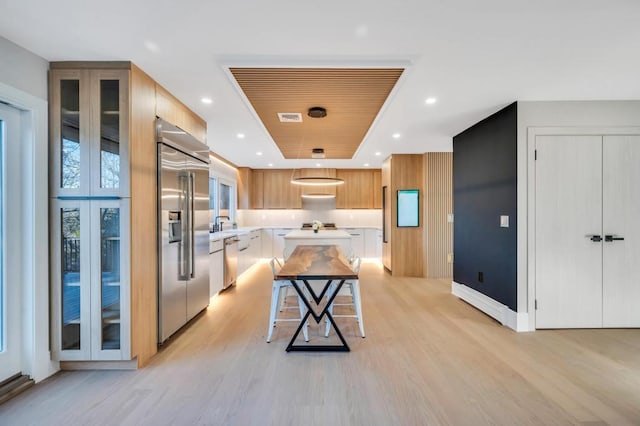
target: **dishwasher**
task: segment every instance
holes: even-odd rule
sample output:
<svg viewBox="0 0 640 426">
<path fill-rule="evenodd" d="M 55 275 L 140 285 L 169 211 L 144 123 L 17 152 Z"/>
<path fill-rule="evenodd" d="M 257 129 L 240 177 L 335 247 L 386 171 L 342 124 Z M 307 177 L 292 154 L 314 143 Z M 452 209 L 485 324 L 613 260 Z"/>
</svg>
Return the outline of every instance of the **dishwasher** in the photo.
<svg viewBox="0 0 640 426">
<path fill-rule="evenodd" d="M 235 282 L 237 277 L 238 255 L 238 242 L 239 240 L 236 236 L 224 238 L 224 281 L 223 290 L 229 287 Z"/>
</svg>

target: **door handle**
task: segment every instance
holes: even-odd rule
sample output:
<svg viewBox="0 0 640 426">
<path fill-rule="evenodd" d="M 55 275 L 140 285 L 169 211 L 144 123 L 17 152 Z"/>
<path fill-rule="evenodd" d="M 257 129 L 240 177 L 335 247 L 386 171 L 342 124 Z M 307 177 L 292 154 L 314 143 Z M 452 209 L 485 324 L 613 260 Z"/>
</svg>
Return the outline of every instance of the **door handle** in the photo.
<svg viewBox="0 0 640 426">
<path fill-rule="evenodd" d="M 618 237 L 611 235 L 605 235 L 605 242 L 621 241 L 625 239 L 622 237 Z"/>
<path fill-rule="evenodd" d="M 600 242 L 602 241 L 602 237 L 599 235 L 593 235 L 589 237 L 592 242 Z"/>
</svg>

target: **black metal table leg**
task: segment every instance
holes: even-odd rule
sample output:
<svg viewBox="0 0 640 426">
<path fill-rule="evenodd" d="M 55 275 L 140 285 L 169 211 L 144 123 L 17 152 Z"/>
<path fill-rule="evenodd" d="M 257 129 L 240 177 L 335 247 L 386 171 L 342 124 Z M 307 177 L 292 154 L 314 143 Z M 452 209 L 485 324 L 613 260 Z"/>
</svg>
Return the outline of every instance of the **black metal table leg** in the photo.
<svg viewBox="0 0 640 426">
<path fill-rule="evenodd" d="M 346 280 L 341 280 L 337 286 L 336 290 L 330 296 L 326 305 L 318 315 L 307 299 L 295 280 L 290 280 L 294 288 L 306 306 L 307 310 L 286 349 L 287 352 L 314 352 L 318 351 L 325 352 L 349 352 L 350 348 L 339 329 L 333 317 L 329 311 L 329 308 Z M 311 315 L 315 322 L 319 324 L 324 316 L 328 318 L 343 345 L 294 345 L 295 341 L 307 320 Z M 317 307 L 327 292 L 333 280 L 329 279 L 326 283 L 320 295 L 316 295 L 307 280 L 302 280 L 309 291 Z"/>
</svg>

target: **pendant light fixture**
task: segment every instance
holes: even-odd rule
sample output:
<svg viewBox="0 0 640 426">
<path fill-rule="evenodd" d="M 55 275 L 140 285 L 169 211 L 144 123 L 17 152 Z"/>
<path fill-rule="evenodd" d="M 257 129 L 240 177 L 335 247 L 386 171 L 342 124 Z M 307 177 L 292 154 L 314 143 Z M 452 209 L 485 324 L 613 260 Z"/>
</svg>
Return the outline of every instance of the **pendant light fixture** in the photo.
<svg viewBox="0 0 640 426">
<path fill-rule="evenodd" d="M 334 186 L 344 184 L 344 180 L 336 177 L 313 176 L 305 177 L 299 177 L 295 178 L 292 173 L 291 183 L 296 185 L 309 186 Z M 327 116 L 327 111 L 325 108 L 316 106 L 309 109 L 308 112 L 308 116 L 314 118 L 323 118 Z M 325 158 L 324 148 L 312 148 L 311 158 L 317 159 L 321 159 Z M 330 194 L 306 194 L 302 197 L 309 198 L 332 198 L 336 196 Z"/>
</svg>

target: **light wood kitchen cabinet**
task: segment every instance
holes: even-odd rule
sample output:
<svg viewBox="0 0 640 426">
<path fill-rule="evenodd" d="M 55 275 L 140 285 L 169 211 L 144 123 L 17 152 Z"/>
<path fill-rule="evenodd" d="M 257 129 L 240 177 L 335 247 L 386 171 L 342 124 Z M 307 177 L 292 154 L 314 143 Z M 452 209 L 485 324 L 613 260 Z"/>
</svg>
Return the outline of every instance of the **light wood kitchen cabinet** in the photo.
<svg viewBox="0 0 640 426">
<path fill-rule="evenodd" d="M 51 258 L 52 358 L 68 363 L 65 368 L 74 368 L 70 361 L 121 361 L 129 367 L 144 366 L 157 351 L 157 244 L 156 239 L 157 149 L 155 124 L 158 87 L 156 82 L 131 62 L 51 62 L 50 67 L 50 200 L 52 224 L 50 230 Z M 199 132 L 202 137 L 207 133 L 194 124 L 204 122 L 188 110 L 183 110 L 176 119 L 185 130 Z M 171 97 L 164 90 L 165 110 Z M 176 117 L 165 115 L 170 120 Z"/>
<path fill-rule="evenodd" d="M 298 169 L 294 170 L 293 175 L 295 178 L 302 177 L 311 177 L 334 178 L 336 177 L 336 169 L 326 168 L 318 168 L 316 169 Z M 300 191 L 301 195 L 314 194 L 323 194 L 336 195 L 336 185 L 324 185 L 320 186 L 300 186 Z"/>
<path fill-rule="evenodd" d="M 253 170 L 252 177 L 249 188 L 249 205 L 251 209 L 264 209 L 264 172 L 261 170 Z"/>
<path fill-rule="evenodd" d="M 250 188 L 252 180 L 253 170 L 247 167 L 239 167 L 237 170 L 237 209 L 250 209 L 250 196 L 251 192 Z"/>
<path fill-rule="evenodd" d="M 337 186 L 336 197 L 336 208 L 341 209 L 372 209 L 374 205 L 373 201 L 374 193 L 374 178 L 373 171 L 367 169 L 363 170 L 357 169 L 338 169 L 335 176 L 344 180 L 344 184 Z"/>
<path fill-rule="evenodd" d="M 263 170 L 263 187 L 264 209 L 301 209 L 301 197 L 300 186 L 291 183 L 291 179 L 293 170 L 289 169 L 280 169 L 276 170 Z"/>
<path fill-rule="evenodd" d="M 171 123 L 192 135 L 202 142 L 206 144 L 206 122 L 190 110 L 181 102 L 160 85 L 156 83 L 156 115 Z"/>
<path fill-rule="evenodd" d="M 238 167 L 238 183 L 237 187 L 238 197 L 238 209 L 262 209 L 264 206 L 264 172 L 261 170 L 254 170 L 247 167 Z"/>
<path fill-rule="evenodd" d="M 402 276 L 422 277 L 424 273 L 423 221 L 424 201 L 424 165 L 423 154 L 394 154 L 383 162 L 382 175 L 382 184 L 385 189 L 383 215 L 383 251 L 382 256 L 383 264 L 393 275 Z M 402 189 L 419 190 L 419 227 L 397 227 L 397 191 Z"/>
<path fill-rule="evenodd" d="M 375 169 L 377 170 L 372 170 L 373 174 L 373 209 L 382 209 L 382 174 L 380 169 Z"/>
<path fill-rule="evenodd" d="M 238 169 L 238 209 L 298 209 L 302 207 L 301 195 L 322 193 L 336 196 L 336 209 L 373 209 L 382 207 L 381 194 L 381 171 L 373 169 L 335 169 L 329 168 L 307 169 L 253 169 L 242 167 Z M 341 185 L 309 186 L 291 184 L 291 179 L 296 177 L 335 177 L 343 179 L 345 183 Z"/>
</svg>

